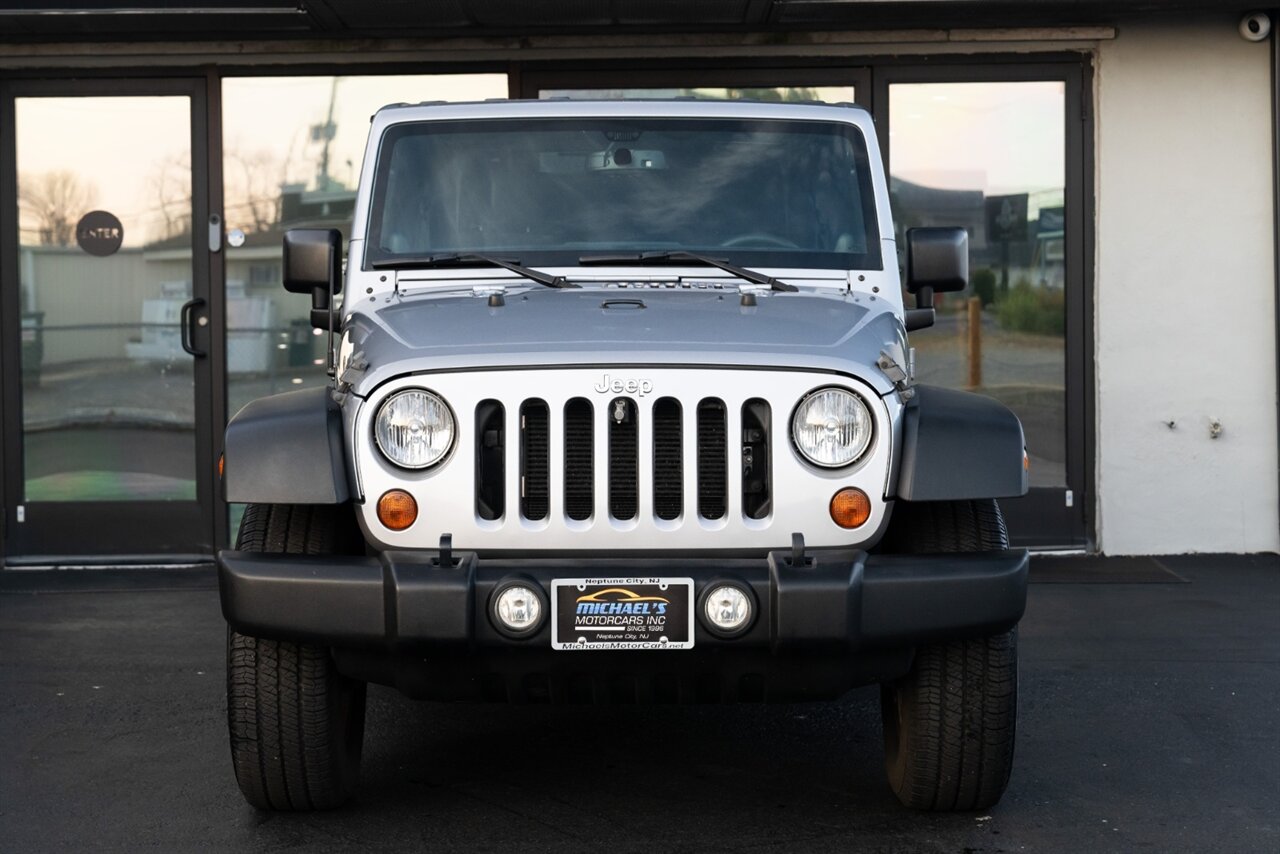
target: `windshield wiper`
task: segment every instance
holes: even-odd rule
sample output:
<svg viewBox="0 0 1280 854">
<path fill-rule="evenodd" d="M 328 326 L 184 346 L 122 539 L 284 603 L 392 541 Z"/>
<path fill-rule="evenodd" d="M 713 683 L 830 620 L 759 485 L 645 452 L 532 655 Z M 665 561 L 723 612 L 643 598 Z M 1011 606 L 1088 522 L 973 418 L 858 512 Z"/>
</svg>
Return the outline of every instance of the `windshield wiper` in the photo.
<svg viewBox="0 0 1280 854">
<path fill-rule="evenodd" d="M 723 260 L 684 250 L 661 250 L 633 253 L 618 253 L 580 256 L 579 261 L 581 265 L 626 264 L 677 264 L 691 261 L 720 269 L 754 284 L 767 285 L 774 291 L 797 292 L 797 287 L 756 271 L 734 265 Z"/>
<path fill-rule="evenodd" d="M 580 286 L 570 282 L 563 276 L 555 276 L 521 265 L 517 262 L 484 254 L 471 252 L 472 253 L 446 253 L 434 255 L 412 256 L 401 256 L 372 261 L 371 265 L 372 269 L 405 269 L 425 267 L 468 266 L 492 266 L 506 269 L 546 286 L 556 288 L 576 288 Z"/>
</svg>

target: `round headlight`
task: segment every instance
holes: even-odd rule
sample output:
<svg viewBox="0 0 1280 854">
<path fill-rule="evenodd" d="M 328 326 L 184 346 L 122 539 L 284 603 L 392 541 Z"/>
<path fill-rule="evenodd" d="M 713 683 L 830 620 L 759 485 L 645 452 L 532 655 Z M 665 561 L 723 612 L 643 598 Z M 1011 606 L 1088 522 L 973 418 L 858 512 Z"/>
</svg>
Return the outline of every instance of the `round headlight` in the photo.
<svg viewBox="0 0 1280 854">
<path fill-rule="evenodd" d="M 422 469 L 439 462 L 448 452 L 453 442 L 455 427 L 453 415 L 443 400 L 430 392 L 418 388 L 395 393 L 383 403 L 376 418 L 375 435 L 378 446 L 390 461 L 405 468 Z"/>
<path fill-rule="evenodd" d="M 792 421 L 792 437 L 797 448 L 806 459 L 818 466 L 833 468 L 849 465 L 861 457 L 870 444 L 872 433 L 872 416 L 862 398 L 847 390 L 839 388 L 824 388 L 811 393 L 797 405 Z"/>
</svg>

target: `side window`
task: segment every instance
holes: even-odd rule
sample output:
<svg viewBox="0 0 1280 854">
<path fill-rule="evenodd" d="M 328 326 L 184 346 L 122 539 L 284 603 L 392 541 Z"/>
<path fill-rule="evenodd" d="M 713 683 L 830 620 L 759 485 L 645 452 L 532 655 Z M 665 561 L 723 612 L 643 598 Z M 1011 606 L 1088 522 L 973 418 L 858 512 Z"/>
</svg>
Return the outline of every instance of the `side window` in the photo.
<svg viewBox="0 0 1280 854">
<path fill-rule="evenodd" d="M 922 382 L 972 390 L 1001 400 L 1019 416 L 1026 432 L 1032 487 L 1066 487 L 1065 293 L 1064 236 L 1065 170 L 1065 86 L 1059 81 L 965 83 L 896 83 L 890 86 L 890 190 L 900 248 L 907 229 L 916 226 L 949 225 L 966 227 L 970 236 L 970 289 L 964 293 L 939 295 L 938 325 L 912 338 L 918 351 L 917 374 Z"/>
</svg>

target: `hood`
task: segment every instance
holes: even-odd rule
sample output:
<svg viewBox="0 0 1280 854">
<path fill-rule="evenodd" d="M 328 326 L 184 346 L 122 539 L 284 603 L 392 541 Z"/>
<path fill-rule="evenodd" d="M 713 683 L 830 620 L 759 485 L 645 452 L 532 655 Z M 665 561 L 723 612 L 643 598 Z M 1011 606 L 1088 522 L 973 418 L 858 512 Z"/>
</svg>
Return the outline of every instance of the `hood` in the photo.
<svg viewBox="0 0 1280 854">
<path fill-rule="evenodd" d="M 407 373 L 438 370 L 559 365 L 676 364 L 808 368 L 857 374 L 885 394 L 893 387 L 874 365 L 882 349 L 904 344 L 902 328 L 888 302 L 868 295 L 820 293 L 761 293 L 747 306 L 736 288 L 691 288 L 633 289 L 591 287 L 573 290 L 545 289 L 506 292 L 501 305 L 491 305 L 487 296 L 455 293 L 407 296 L 372 312 L 351 315 L 343 359 L 354 364 L 340 375 L 361 396 L 387 379 Z"/>
</svg>

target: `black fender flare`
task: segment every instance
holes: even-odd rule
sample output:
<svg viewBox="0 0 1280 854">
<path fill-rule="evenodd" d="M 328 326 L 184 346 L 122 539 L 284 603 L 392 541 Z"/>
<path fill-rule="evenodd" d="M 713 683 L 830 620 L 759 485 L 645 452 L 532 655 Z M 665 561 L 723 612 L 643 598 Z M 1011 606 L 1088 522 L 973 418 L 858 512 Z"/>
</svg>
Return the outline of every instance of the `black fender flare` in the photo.
<svg viewBox="0 0 1280 854">
<path fill-rule="evenodd" d="M 899 470 L 897 497 L 912 502 L 1021 497 L 1029 490 L 1023 429 L 1017 416 L 1000 402 L 982 395 L 934 386 L 919 385 L 905 408 L 903 418 L 903 448 Z"/>
<path fill-rule="evenodd" d="M 336 504 L 346 502 L 350 496 L 346 471 L 341 410 L 327 386 L 288 392 L 257 399 L 249 403 L 230 420 L 225 433 L 223 479 L 225 500 L 234 503 L 311 504 Z"/>
</svg>

